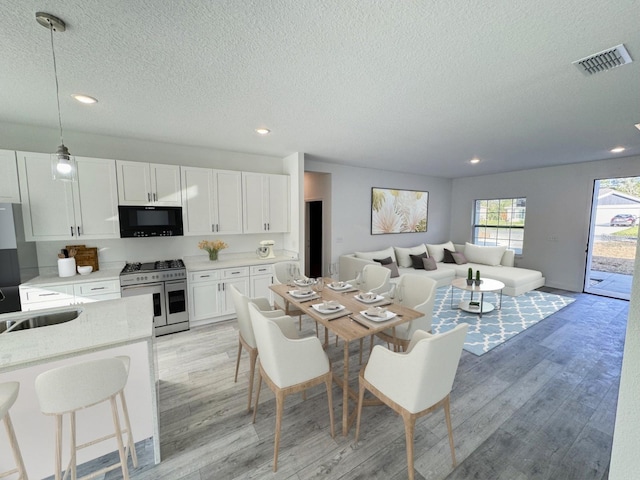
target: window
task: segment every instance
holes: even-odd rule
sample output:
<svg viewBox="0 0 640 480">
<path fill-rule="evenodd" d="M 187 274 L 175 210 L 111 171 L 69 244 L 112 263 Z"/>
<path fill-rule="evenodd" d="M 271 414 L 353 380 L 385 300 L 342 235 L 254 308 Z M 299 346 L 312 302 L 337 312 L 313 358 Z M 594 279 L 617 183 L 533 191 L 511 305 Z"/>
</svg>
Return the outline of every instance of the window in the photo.
<svg viewBox="0 0 640 480">
<path fill-rule="evenodd" d="M 473 243 L 477 245 L 504 246 L 513 250 L 518 254 L 522 253 L 524 233 L 526 206 L 526 198 L 509 198 L 501 199 L 476 200 L 474 210 Z"/>
</svg>

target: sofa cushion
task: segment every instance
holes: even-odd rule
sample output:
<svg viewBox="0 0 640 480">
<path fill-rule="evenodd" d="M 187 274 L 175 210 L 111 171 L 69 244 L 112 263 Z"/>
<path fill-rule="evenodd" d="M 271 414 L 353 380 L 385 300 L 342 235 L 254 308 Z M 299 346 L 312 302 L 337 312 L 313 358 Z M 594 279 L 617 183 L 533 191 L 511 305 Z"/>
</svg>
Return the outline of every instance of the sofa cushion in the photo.
<svg viewBox="0 0 640 480">
<path fill-rule="evenodd" d="M 442 262 L 444 258 L 444 248 L 448 249 L 451 251 L 455 251 L 455 247 L 451 241 L 441 244 L 426 244 L 427 249 L 429 256 L 434 258 L 436 262 Z"/>
<path fill-rule="evenodd" d="M 457 263 L 452 255 L 454 252 L 446 248 L 445 248 L 443 252 L 443 263 Z"/>
<path fill-rule="evenodd" d="M 437 268 L 437 263 L 436 263 L 434 258 L 430 257 L 426 257 L 428 258 L 422 258 L 424 271 L 425 270 L 430 271 L 436 270 Z"/>
<path fill-rule="evenodd" d="M 391 271 L 391 278 L 394 278 L 399 276 L 398 267 L 396 263 L 390 258 L 392 257 L 387 257 L 383 259 L 374 259 L 374 261 L 379 263 L 383 266 L 387 268 Z"/>
<path fill-rule="evenodd" d="M 427 252 L 426 246 L 423 243 L 414 247 L 407 248 L 399 247 L 394 247 L 396 259 L 398 266 L 403 267 L 412 267 L 412 262 L 410 257 L 410 253 L 416 255 Z"/>
<path fill-rule="evenodd" d="M 412 261 L 412 265 L 414 269 L 424 269 L 423 260 L 423 258 L 427 258 L 428 256 L 426 252 L 416 255 L 410 254 L 410 257 Z"/>
<path fill-rule="evenodd" d="M 383 250 L 367 252 L 355 252 L 354 254 L 356 258 L 359 258 L 373 261 L 376 258 L 382 258 L 391 257 L 393 261 L 396 261 L 395 253 L 393 247 L 389 247 Z"/>
<path fill-rule="evenodd" d="M 506 246 L 481 246 L 472 244 L 467 242 L 465 245 L 464 254 L 469 262 L 493 266 L 500 265 L 503 255 L 506 250 Z"/>
<path fill-rule="evenodd" d="M 467 258 L 465 256 L 462 252 L 451 252 L 451 255 L 454 261 L 457 265 L 467 264 L 468 262 Z"/>
</svg>

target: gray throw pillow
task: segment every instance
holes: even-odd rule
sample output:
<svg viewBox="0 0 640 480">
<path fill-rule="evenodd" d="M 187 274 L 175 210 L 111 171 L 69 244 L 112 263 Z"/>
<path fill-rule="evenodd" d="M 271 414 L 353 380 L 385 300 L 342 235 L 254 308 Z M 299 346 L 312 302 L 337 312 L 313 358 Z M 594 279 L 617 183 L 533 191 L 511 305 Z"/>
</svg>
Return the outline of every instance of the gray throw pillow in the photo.
<svg viewBox="0 0 640 480">
<path fill-rule="evenodd" d="M 383 266 L 391 270 L 391 278 L 399 277 L 399 273 L 397 264 L 390 258 L 392 257 L 386 257 L 388 258 L 380 259 L 374 259 L 374 261 L 379 263 Z"/>
<path fill-rule="evenodd" d="M 443 263 L 456 263 L 455 258 L 451 255 L 456 252 L 445 248 L 443 252 L 444 256 L 443 257 Z"/>
<path fill-rule="evenodd" d="M 423 263 L 423 268 L 428 271 L 436 270 L 437 268 L 437 264 L 434 258 L 432 257 L 427 257 L 429 258 L 424 258 L 422 259 Z"/>
<path fill-rule="evenodd" d="M 451 255 L 456 264 L 460 265 L 468 263 L 467 259 L 462 252 L 452 252 Z"/>
<path fill-rule="evenodd" d="M 414 269 L 424 269 L 423 262 L 422 258 L 427 258 L 427 252 L 417 255 L 410 254 L 410 257 L 412 261 L 412 265 Z"/>
</svg>

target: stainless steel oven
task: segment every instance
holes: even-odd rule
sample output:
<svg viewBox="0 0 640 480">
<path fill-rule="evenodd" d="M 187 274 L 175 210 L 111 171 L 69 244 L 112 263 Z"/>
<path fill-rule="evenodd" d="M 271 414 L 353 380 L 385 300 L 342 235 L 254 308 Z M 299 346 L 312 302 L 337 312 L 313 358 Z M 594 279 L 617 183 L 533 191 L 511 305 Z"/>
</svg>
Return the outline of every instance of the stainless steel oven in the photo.
<svg viewBox="0 0 640 480">
<path fill-rule="evenodd" d="M 165 261 L 142 263 L 128 263 L 120 274 L 121 292 L 122 297 L 147 294 L 151 294 L 154 312 L 154 324 L 156 336 L 183 331 L 189 329 L 186 275 L 186 270 L 181 260 Z"/>
</svg>

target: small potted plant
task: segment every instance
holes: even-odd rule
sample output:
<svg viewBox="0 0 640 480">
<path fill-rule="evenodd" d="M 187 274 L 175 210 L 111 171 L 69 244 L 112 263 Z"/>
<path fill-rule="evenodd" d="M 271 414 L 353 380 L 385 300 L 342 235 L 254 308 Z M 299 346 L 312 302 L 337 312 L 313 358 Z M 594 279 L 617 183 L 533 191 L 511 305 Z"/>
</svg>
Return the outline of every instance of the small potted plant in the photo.
<svg viewBox="0 0 640 480">
<path fill-rule="evenodd" d="M 218 261 L 218 254 L 219 250 L 227 248 L 228 245 L 224 242 L 220 240 L 216 240 L 212 241 L 202 240 L 198 245 L 199 248 L 207 251 L 209 255 L 209 261 Z"/>
<path fill-rule="evenodd" d="M 466 281 L 467 286 L 469 286 L 473 285 L 474 280 L 473 279 L 473 270 L 470 266 L 468 269 L 468 275 Z"/>
<path fill-rule="evenodd" d="M 483 282 L 482 281 L 480 278 L 480 271 L 478 270 L 476 271 L 475 284 L 477 286 L 481 286 L 479 285 Z"/>
</svg>

